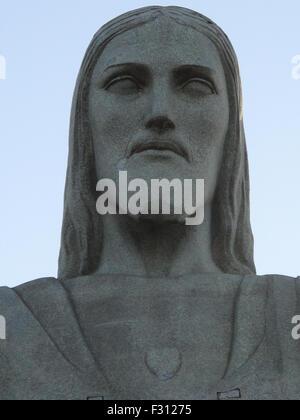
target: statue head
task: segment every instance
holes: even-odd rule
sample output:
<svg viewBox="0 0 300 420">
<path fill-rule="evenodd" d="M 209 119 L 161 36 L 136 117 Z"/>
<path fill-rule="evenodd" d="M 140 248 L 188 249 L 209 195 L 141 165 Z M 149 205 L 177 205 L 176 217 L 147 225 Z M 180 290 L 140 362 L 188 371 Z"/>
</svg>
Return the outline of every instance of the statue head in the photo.
<svg viewBox="0 0 300 420">
<path fill-rule="evenodd" d="M 198 178 L 205 179 L 205 203 L 212 207 L 212 252 L 215 263 L 224 273 L 243 274 L 255 272 L 253 257 L 253 238 L 250 225 L 248 160 L 243 125 L 241 85 L 237 60 L 231 43 L 222 30 L 211 20 L 193 11 L 179 7 L 164 7 L 152 6 L 129 12 L 104 25 L 95 35 L 86 53 L 78 78 L 73 101 L 70 131 L 69 158 L 65 194 L 65 201 L 59 269 L 59 278 L 65 279 L 94 273 L 101 257 L 101 219 L 96 210 L 96 183 L 101 178 L 111 178 L 118 184 L 118 171 L 126 170 L 130 178 L 141 178 L 148 180 L 155 178 L 179 179 Z M 155 142 L 157 138 L 171 153 L 155 155 Z M 151 143 L 153 147 L 145 154 L 145 145 Z"/>
</svg>

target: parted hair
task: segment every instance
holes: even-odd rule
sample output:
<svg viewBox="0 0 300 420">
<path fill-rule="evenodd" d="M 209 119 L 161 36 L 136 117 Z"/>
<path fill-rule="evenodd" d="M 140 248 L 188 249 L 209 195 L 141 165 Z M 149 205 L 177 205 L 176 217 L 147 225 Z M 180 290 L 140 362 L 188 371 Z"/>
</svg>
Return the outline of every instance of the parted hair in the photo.
<svg viewBox="0 0 300 420">
<path fill-rule="evenodd" d="M 230 119 L 225 142 L 223 159 L 212 209 L 212 252 L 215 263 L 224 273 L 237 274 L 246 274 L 255 273 L 253 250 L 254 244 L 250 221 L 249 182 L 249 168 L 243 121 L 241 80 L 236 55 L 230 41 L 221 28 L 208 18 L 194 11 L 185 8 L 172 6 L 168 7 L 152 6 L 128 12 L 105 24 L 95 35 L 86 52 L 77 80 L 72 107 L 70 126 L 68 167 L 67 171 L 64 202 L 64 209 L 58 272 L 58 278 L 67 279 L 91 274 L 96 271 L 101 259 L 102 239 L 102 227 L 101 218 L 96 210 L 96 171 L 92 137 L 88 113 L 88 100 L 91 77 L 96 63 L 105 47 L 113 38 L 125 32 L 152 21 L 163 15 L 171 19 L 178 24 L 191 27 L 207 36 L 216 46 L 223 64 L 230 101 Z"/>
</svg>

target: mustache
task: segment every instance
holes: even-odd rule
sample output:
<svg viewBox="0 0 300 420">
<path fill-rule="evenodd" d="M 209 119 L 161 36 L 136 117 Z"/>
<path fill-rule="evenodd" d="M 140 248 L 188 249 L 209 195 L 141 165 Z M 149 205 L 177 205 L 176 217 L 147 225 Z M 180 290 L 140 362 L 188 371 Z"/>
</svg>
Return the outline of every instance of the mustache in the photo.
<svg viewBox="0 0 300 420">
<path fill-rule="evenodd" d="M 151 137 L 151 138 L 138 139 L 131 144 L 128 149 L 127 157 L 129 158 L 135 154 L 141 153 L 148 150 L 153 150 L 164 151 L 166 150 L 171 151 L 182 157 L 190 163 L 190 155 L 188 149 L 184 143 L 178 139 L 172 138 L 155 138 Z"/>
</svg>

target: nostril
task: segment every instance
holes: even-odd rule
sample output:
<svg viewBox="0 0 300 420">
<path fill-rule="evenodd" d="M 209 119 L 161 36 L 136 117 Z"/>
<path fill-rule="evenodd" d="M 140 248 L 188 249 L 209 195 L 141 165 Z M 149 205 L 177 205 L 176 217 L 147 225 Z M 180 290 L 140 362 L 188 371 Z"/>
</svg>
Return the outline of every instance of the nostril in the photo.
<svg viewBox="0 0 300 420">
<path fill-rule="evenodd" d="M 172 121 L 168 120 L 165 120 L 163 124 L 163 128 L 166 129 L 171 129 L 175 128 L 175 126 Z"/>
<path fill-rule="evenodd" d="M 163 116 L 158 116 L 160 117 L 156 117 L 149 120 L 146 125 L 146 128 L 151 130 L 158 131 L 162 132 L 170 130 L 175 128 L 175 126 L 173 122 L 167 117 Z"/>
</svg>

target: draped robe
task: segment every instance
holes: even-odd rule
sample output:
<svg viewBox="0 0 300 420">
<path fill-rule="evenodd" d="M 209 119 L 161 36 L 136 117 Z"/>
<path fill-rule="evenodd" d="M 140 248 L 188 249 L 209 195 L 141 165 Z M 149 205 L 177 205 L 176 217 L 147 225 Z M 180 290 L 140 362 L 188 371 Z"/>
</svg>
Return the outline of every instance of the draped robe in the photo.
<svg viewBox="0 0 300 420">
<path fill-rule="evenodd" d="M 172 384 L 176 379 L 182 385 L 174 393 L 174 399 L 240 399 L 244 400 L 285 399 L 300 399 L 300 341 L 292 338 L 292 318 L 300 313 L 300 279 L 276 275 L 258 276 L 254 275 L 200 274 L 184 277 L 184 283 L 172 279 L 173 288 L 170 292 L 170 280 L 158 291 L 164 298 L 160 311 L 166 305 L 171 304 L 178 316 L 168 320 L 169 328 L 192 324 L 197 312 L 216 304 L 232 315 L 217 327 L 227 329 L 228 323 L 232 319 L 232 328 L 227 362 L 224 366 L 224 374 L 215 383 L 202 386 L 205 381 L 204 373 L 195 369 L 195 383 L 200 382 L 187 395 L 184 391 L 187 378 L 179 371 L 174 377 L 163 381 L 163 388 L 159 387 L 161 380 L 150 373 L 144 366 L 144 355 L 137 344 L 144 335 L 151 339 L 151 334 L 135 323 L 134 316 L 136 306 L 144 305 L 146 312 L 159 296 L 149 279 L 135 278 L 128 276 L 89 276 L 73 279 L 64 283 L 54 278 L 40 279 L 11 289 L 6 287 L 0 288 L 0 314 L 6 318 L 7 340 L 0 340 L 0 400 L 43 400 L 132 399 L 164 399 L 169 393 L 162 393 L 162 389 L 172 389 Z M 133 394 L 134 385 L 122 381 L 115 383 L 109 367 L 102 364 L 101 351 L 109 351 L 110 345 L 112 350 L 111 360 L 125 356 L 122 366 L 130 373 L 137 371 L 145 381 L 145 389 L 139 386 Z M 216 321 L 212 315 L 206 324 L 199 322 L 199 331 L 189 331 L 201 340 L 214 334 L 213 329 Z M 213 364 L 216 350 L 211 348 L 212 360 L 199 346 L 199 360 L 204 357 Z M 192 308 L 188 319 L 183 319 L 182 305 L 187 303 Z M 119 348 L 124 340 L 124 345 L 114 357 L 113 339 L 117 339 Z M 113 327 L 110 341 L 103 332 L 104 328 Z M 147 388 L 148 375 L 152 379 L 153 389 Z M 118 298 L 118 318 L 113 303 Z M 183 342 L 188 331 L 179 336 L 178 340 Z M 105 337 L 104 346 L 100 352 L 101 337 Z M 188 279 L 193 287 L 183 288 Z M 217 350 L 222 353 L 222 336 Z M 125 342 L 129 334 L 132 345 Z M 165 279 L 159 279 L 157 284 L 164 284 Z M 127 302 L 122 311 L 122 302 Z M 163 316 L 161 323 L 165 328 Z M 183 358 L 187 361 L 183 350 Z"/>
</svg>

